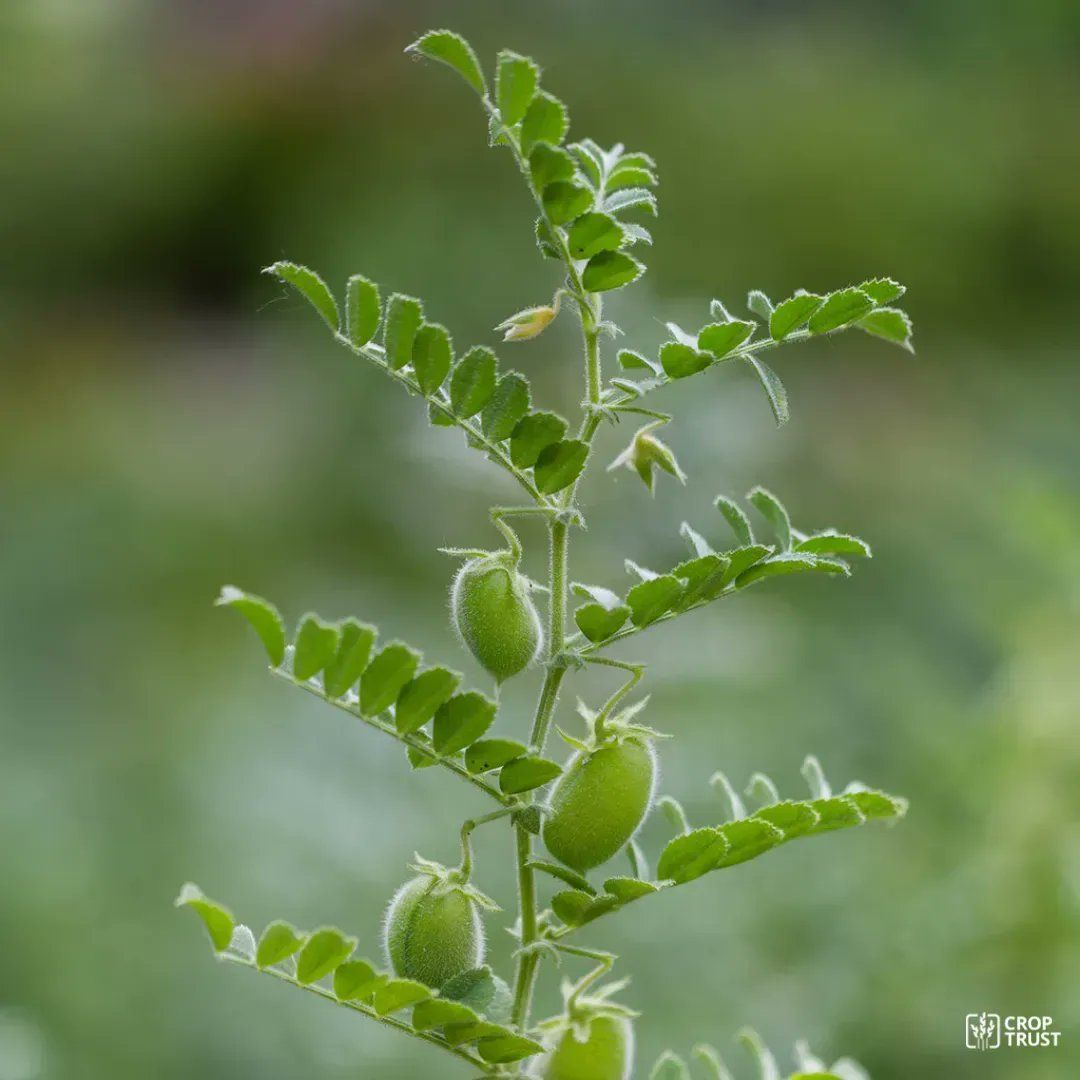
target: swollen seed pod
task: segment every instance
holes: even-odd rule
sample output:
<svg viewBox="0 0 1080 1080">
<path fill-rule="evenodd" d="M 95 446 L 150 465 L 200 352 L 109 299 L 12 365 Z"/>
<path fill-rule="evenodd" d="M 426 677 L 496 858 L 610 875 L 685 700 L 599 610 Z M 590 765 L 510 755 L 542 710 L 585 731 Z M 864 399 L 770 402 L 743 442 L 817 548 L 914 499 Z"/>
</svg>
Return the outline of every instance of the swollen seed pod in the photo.
<svg viewBox="0 0 1080 1080">
<path fill-rule="evenodd" d="M 566 865 L 581 872 L 597 867 L 611 858 L 629 842 L 645 818 L 653 797 L 657 768 L 654 748 L 646 735 L 625 735 L 609 745 L 576 753 L 552 789 L 543 826 L 543 840 L 550 854 Z"/>
<path fill-rule="evenodd" d="M 539 615 L 530 595 L 529 582 L 518 572 L 509 555 L 498 554 L 470 559 L 461 568 L 454 580 L 451 591 L 451 614 L 455 628 L 478 662 L 500 683 L 521 671 L 533 661 L 542 647 L 543 634 Z"/>
<path fill-rule="evenodd" d="M 574 1027 L 566 1027 L 550 1040 L 548 1049 L 534 1075 L 539 1080 L 630 1080 L 633 1065 L 634 1039 L 632 1023 L 628 1016 L 595 1016 L 588 1025 L 588 1033 L 585 1041 L 578 1041 Z"/>
<path fill-rule="evenodd" d="M 485 948 L 484 932 L 475 897 L 468 890 L 443 878 L 422 873 L 400 887 L 391 901 L 384 925 L 384 947 L 395 974 L 437 989 L 455 976 L 479 966 L 483 960 Z"/>
</svg>

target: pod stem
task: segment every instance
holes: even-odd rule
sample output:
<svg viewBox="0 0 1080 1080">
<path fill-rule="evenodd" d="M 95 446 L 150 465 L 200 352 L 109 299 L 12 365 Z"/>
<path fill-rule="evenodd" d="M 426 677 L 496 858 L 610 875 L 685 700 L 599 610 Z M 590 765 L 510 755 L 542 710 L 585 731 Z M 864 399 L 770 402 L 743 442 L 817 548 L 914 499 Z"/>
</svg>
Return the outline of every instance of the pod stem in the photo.
<svg viewBox="0 0 1080 1080">
<path fill-rule="evenodd" d="M 512 557 L 516 566 L 520 561 L 523 551 L 521 543 L 517 535 L 504 519 L 514 516 L 542 516 L 550 521 L 558 511 L 555 507 L 537 505 L 521 507 L 493 507 L 489 512 L 490 519 L 494 525 L 502 534 L 506 540 Z"/>
<path fill-rule="evenodd" d="M 461 828 L 461 862 L 454 875 L 464 883 L 470 882 L 473 866 L 473 855 L 471 837 L 474 830 L 479 826 L 502 818 L 517 812 L 517 806 L 503 808 L 480 817 L 464 821 Z"/>
<path fill-rule="evenodd" d="M 634 688 L 641 681 L 646 669 L 646 664 L 626 662 L 605 657 L 585 655 L 581 658 L 587 663 L 624 670 L 630 673 L 628 680 L 610 697 L 597 714 L 594 727 L 594 735 L 598 743 L 603 740 L 605 725 L 613 710 Z"/>
<path fill-rule="evenodd" d="M 567 999 L 567 1005 L 572 1008 L 586 991 L 598 981 L 610 973 L 617 958 L 614 954 L 604 951 L 575 946 L 561 944 L 557 942 L 553 942 L 554 947 L 561 952 L 568 954 L 598 961 L 598 966 L 584 976 L 574 985 Z"/>
</svg>

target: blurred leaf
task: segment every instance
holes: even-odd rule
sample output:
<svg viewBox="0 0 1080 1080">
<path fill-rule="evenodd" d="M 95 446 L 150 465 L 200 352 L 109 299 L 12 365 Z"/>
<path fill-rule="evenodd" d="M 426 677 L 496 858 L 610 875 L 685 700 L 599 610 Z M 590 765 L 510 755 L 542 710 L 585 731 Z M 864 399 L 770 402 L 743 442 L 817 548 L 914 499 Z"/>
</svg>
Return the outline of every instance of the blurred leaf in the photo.
<svg viewBox="0 0 1080 1080">
<path fill-rule="evenodd" d="M 479 1015 L 467 1005 L 459 1002 L 437 998 L 432 998 L 420 1003 L 416 1007 L 412 1015 L 412 1026 L 419 1031 L 426 1031 L 454 1023 L 474 1023 L 480 1019 Z"/>
<path fill-rule="evenodd" d="M 754 324 L 736 319 L 728 322 L 710 324 L 702 329 L 698 336 L 698 347 L 711 353 L 718 359 L 723 358 L 741 346 L 754 332 Z"/>
<path fill-rule="evenodd" d="M 769 324 L 771 337 L 775 340 L 780 341 L 802 326 L 824 302 L 823 297 L 801 290 L 777 306 L 770 317 Z"/>
<path fill-rule="evenodd" d="M 658 891 L 657 886 L 650 882 L 628 877 L 615 877 L 604 880 L 603 886 L 605 891 L 619 900 L 621 904 L 629 903 Z"/>
<path fill-rule="evenodd" d="M 708 872 L 727 847 L 726 840 L 713 828 L 703 828 L 678 836 L 665 847 L 657 867 L 658 880 L 671 880 L 678 884 L 693 880 Z"/>
<path fill-rule="evenodd" d="M 414 338 L 422 322 L 422 305 L 418 299 L 395 293 L 389 299 L 383 331 L 386 360 L 391 370 L 398 370 L 411 362 Z"/>
<path fill-rule="evenodd" d="M 477 346 L 470 349 L 455 367 L 451 376 L 450 387 L 451 405 L 455 414 L 463 418 L 469 418 L 482 410 L 492 398 L 496 383 L 496 356 L 489 348 Z"/>
<path fill-rule="evenodd" d="M 367 344 L 374 336 L 378 328 L 381 317 L 381 299 L 377 285 L 361 275 L 353 275 L 347 280 L 346 311 L 347 334 L 353 346 L 359 348 Z"/>
<path fill-rule="evenodd" d="M 871 334 L 900 345 L 911 351 L 912 324 L 908 315 L 900 309 L 884 307 L 873 311 L 858 321 L 859 328 Z"/>
<path fill-rule="evenodd" d="M 518 424 L 529 410 L 530 402 L 529 386 L 524 377 L 514 371 L 499 378 L 490 399 L 483 409 L 481 420 L 481 426 L 484 433 L 492 442 L 498 442 L 510 437 Z"/>
<path fill-rule="evenodd" d="M 288 261 L 279 261 L 263 270 L 296 289 L 320 314 L 335 333 L 340 328 L 340 316 L 337 304 L 327 285 L 318 274 L 306 267 Z"/>
<path fill-rule="evenodd" d="M 363 674 L 360 683 L 360 710 L 366 716 L 374 716 L 387 710 L 396 700 L 404 687 L 414 676 L 421 658 L 420 654 L 402 641 L 389 643 L 377 654 Z"/>
<path fill-rule="evenodd" d="M 622 603 L 621 597 L 613 591 L 603 587 L 590 585 L 577 582 L 572 582 L 571 587 L 573 593 L 582 598 L 595 601 L 607 610 L 613 610 Z"/>
<path fill-rule="evenodd" d="M 672 575 L 662 575 L 647 581 L 643 581 L 629 591 L 626 600 L 631 610 L 631 619 L 635 626 L 642 627 L 654 621 L 671 609 L 682 591 L 682 584 Z"/>
<path fill-rule="evenodd" d="M 653 215 L 657 215 L 657 200 L 653 193 L 644 188 L 634 187 L 632 188 L 624 188 L 612 193 L 605 198 L 603 208 L 608 211 L 624 211 L 637 208 L 643 208 L 647 210 Z"/>
<path fill-rule="evenodd" d="M 776 372 L 762 360 L 751 354 L 744 357 L 752 369 L 765 392 L 777 425 L 782 427 L 790 418 L 789 404 L 786 389 Z"/>
<path fill-rule="evenodd" d="M 587 264 L 582 277 L 583 285 L 588 292 L 604 292 L 621 288 L 634 282 L 644 273 L 644 265 L 625 252 L 604 250 L 592 257 Z"/>
<path fill-rule="evenodd" d="M 566 180 L 556 180 L 545 185 L 542 192 L 542 202 L 549 221 L 555 226 L 564 225 L 590 209 L 593 202 L 593 196 L 589 189 L 576 181 Z M 545 144 L 539 144 L 538 150 Z"/>
<path fill-rule="evenodd" d="M 503 1029 L 504 1033 L 496 1036 L 478 1039 L 477 1051 L 483 1060 L 492 1064 L 506 1064 L 515 1062 L 542 1052 L 544 1048 L 543 1045 L 531 1039 L 513 1032 L 508 1029 Z"/>
<path fill-rule="evenodd" d="M 461 675 L 444 667 L 435 667 L 423 671 L 404 686 L 398 695 L 395 710 L 395 722 L 397 731 L 402 734 L 410 734 L 422 727 L 433 718 L 438 708 L 452 696 L 461 681 Z"/>
<path fill-rule="evenodd" d="M 490 1003 L 495 993 L 495 985 L 491 967 L 483 966 L 465 971 L 451 978 L 441 989 L 441 997 L 464 1005 L 478 1013 L 483 1013 Z"/>
<path fill-rule="evenodd" d="M 412 363 L 418 384 L 425 395 L 431 395 L 441 386 L 449 373 L 452 361 L 452 345 L 448 331 L 440 324 L 424 323 L 416 333 L 412 348 Z"/>
<path fill-rule="evenodd" d="M 565 440 L 546 447 L 540 454 L 534 468 L 534 476 L 538 490 L 543 494 L 553 494 L 572 484 L 582 472 L 589 452 L 589 445 L 580 440 Z"/>
<path fill-rule="evenodd" d="M 215 602 L 217 606 L 228 606 L 239 612 L 248 622 L 260 637 L 273 667 L 280 667 L 285 658 L 286 640 L 284 622 L 277 608 L 268 601 L 255 595 L 246 593 L 232 585 L 225 585 L 221 590 L 220 594 Z"/>
<path fill-rule="evenodd" d="M 774 531 L 782 549 L 787 550 L 791 548 L 792 536 L 790 519 L 787 510 L 777 497 L 763 487 L 759 486 L 751 490 L 747 496 L 748 500 L 770 524 Z"/>
<path fill-rule="evenodd" d="M 538 66 L 530 59 L 509 50 L 502 50 L 498 56 L 496 79 L 496 102 L 503 124 L 511 128 L 523 119 L 537 89 L 539 74 Z"/>
<path fill-rule="evenodd" d="M 228 909 L 205 896 L 200 888 L 192 883 L 186 883 L 182 888 L 175 902 L 175 907 L 189 907 L 198 915 L 205 927 L 216 952 L 223 952 L 230 944 L 236 924 L 233 915 Z"/>
<path fill-rule="evenodd" d="M 646 370 L 654 374 L 658 371 L 655 365 L 641 354 L 629 349 L 620 349 L 617 354 L 618 363 L 625 370 Z"/>
<path fill-rule="evenodd" d="M 521 150 L 527 157 L 536 143 L 543 142 L 556 146 L 562 143 L 570 126 L 566 107 L 561 101 L 545 91 L 539 90 L 531 101 L 523 119 L 520 134 Z"/>
<path fill-rule="evenodd" d="M 589 212 L 574 220 L 568 230 L 568 242 L 571 255 L 576 259 L 588 259 L 601 252 L 617 250 L 622 244 L 624 239 L 623 227 L 613 218 L 607 214 L 599 212 Z"/>
<path fill-rule="evenodd" d="M 339 643 L 340 633 L 338 626 L 324 621 L 317 614 L 309 613 L 302 619 L 295 640 L 293 662 L 293 677 L 300 681 L 306 681 L 324 669 L 335 657 Z"/>
<path fill-rule="evenodd" d="M 438 754 L 446 756 L 463 750 L 482 736 L 494 722 L 496 711 L 496 704 L 479 692 L 472 691 L 456 695 L 439 707 L 434 717 L 433 746 Z"/>
<path fill-rule="evenodd" d="M 298 955 L 296 977 L 299 982 L 306 985 L 320 980 L 349 958 L 357 944 L 357 939 L 347 937 L 336 928 L 329 927 L 316 930 L 307 940 Z"/>
<path fill-rule="evenodd" d="M 343 621 L 339 626 L 340 635 L 336 653 L 327 665 L 324 674 L 324 687 L 327 697 L 332 699 L 342 697 L 359 679 L 367 665 L 377 634 L 375 627 L 350 618 Z"/>
<path fill-rule="evenodd" d="M 611 171 L 605 183 L 605 190 L 610 193 L 623 188 L 655 186 L 658 181 L 652 171 L 643 166 L 631 164 L 621 164 Z"/>
<path fill-rule="evenodd" d="M 692 1080 L 684 1060 L 668 1049 L 663 1052 L 654 1065 L 647 1080 Z"/>
<path fill-rule="evenodd" d="M 590 642 L 597 642 L 605 640 L 620 630 L 632 613 L 627 605 L 620 605 L 612 609 L 608 609 L 597 603 L 589 603 L 577 609 L 574 614 L 576 625 Z"/>
<path fill-rule="evenodd" d="M 810 317 L 808 328 L 811 334 L 821 334 L 845 327 L 858 320 L 870 311 L 874 304 L 867 294 L 856 288 L 849 288 L 829 294 L 819 309 Z"/>
<path fill-rule="evenodd" d="M 304 945 L 304 940 L 292 925 L 284 921 L 276 921 L 267 926 L 259 941 L 256 956 L 256 963 L 261 968 L 271 967 L 294 955 Z"/>
<path fill-rule="evenodd" d="M 868 558 L 872 556 L 870 546 L 860 538 L 849 535 L 832 532 L 824 532 L 803 539 L 796 544 L 794 550 L 814 554 L 854 555 Z"/>
<path fill-rule="evenodd" d="M 773 311 L 773 306 L 772 302 L 766 294 L 759 290 L 753 290 L 748 293 L 747 303 L 748 309 L 754 314 L 765 320 L 769 320 Z"/>
<path fill-rule="evenodd" d="M 468 771 L 474 774 L 483 774 L 499 768 L 527 754 L 527 747 L 514 740 L 494 738 L 492 739 L 480 739 L 468 747 L 465 753 L 465 764 Z"/>
<path fill-rule="evenodd" d="M 473 88 L 482 97 L 487 95 L 487 86 L 478 60 L 474 51 L 467 41 L 459 35 L 449 30 L 429 31 L 407 47 L 406 52 L 412 52 L 445 63 L 459 73 Z"/>
<path fill-rule="evenodd" d="M 736 581 L 737 588 L 743 588 L 763 578 L 801 572 L 821 572 L 846 575 L 850 572 L 845 564 L 818 556 L 786 552 L 771 557 L 753 566 L 739 575 Z"/>
<path fill-rule="evenodd" d="M 499 779 L 500 789 L 504 794 L 518 794 L 533 790 L 546 784 L 561 774 L 562 768 L 558 763 L 541 757 L 527 756 L 510 762 L 502 768 Z"/>
<path fill-rule="evenodd" d="M 517 467 L 522 469 L 534 466 L 542 450 L 562 439 L 567 429 L 567 423 L 562 417 L 550 412 L 534 412 L 524 417 L 517 425 L 511 437 L 510 448 L 511 461 Z"/>
<path fill-rule="evenodd" d="M 685 378 L 704 370 L 714 362 L 714 357 L 708 353 L 696 350 L 688 344 L 673 341 L 663 344 L 660 351 L 660 363 L 665 373 L 672 379 Z"/>
<path fill-rule="evenodd" d="M 556 915 L 568 926 L 578 926 L 584 924 L 587 911 L 593 905 L 594 897 L 591 893 L 578 890 L 570 890 L 557 893 L 552 897 L 551 906 Z"/>
</svg>

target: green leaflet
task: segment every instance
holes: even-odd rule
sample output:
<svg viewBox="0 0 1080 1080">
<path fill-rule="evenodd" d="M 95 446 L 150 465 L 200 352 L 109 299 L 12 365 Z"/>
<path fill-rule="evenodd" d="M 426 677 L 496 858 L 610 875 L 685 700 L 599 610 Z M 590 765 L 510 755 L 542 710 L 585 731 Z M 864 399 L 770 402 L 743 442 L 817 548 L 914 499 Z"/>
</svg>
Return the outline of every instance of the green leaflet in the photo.
<svg viewBox="0 0 1080 1080">
<path fill-rule="evenodd" d="M 411 297 L 395 293 L 388 302 L 383 333 L 386 361 L 391 370 L 398 370 L 409 364 L 412 358 L 413 342 L 423 320 L 423 310 L 420 301 Z"/>
<path fill-rule="evenodd" d="M 729 322 L 709 324 L 699 332 L 698 339 L 699 346 L 720 360 L 737 349 L 749 339 L 754 330 L 754 324 L 747 322 L 735 320 Z"/>
<path fill-rule="evenodd" d="M 856 288 L 847 288 L 828 295 L 821 306 L 809 319 L 808 328 L 811 334 L 822 334 L 848 326 L 868 313 L 875 304 L 867 294 Z"/>
<path fill-rule="evenodd" d="M 223 952 L 230 944 L 235 926 L 235 920 L 228 909 L 206 897 L 198 886 L 188 882 L 182 888 L 175 902 L 175 907 L 187 907 L 194 911 L 202 921 L 216 952 Z"/>
<path fill-rule="evenodd" d="M 911 351 L 912 324 L 908 314 L 898 309 L 885 307 L 877 309 L 860 319 L 857 324 L 859 328 L 873 335 L 902 346 Z"/>
<path fill-rule="evenodd" d="M 434 717 L 435 713 L 454 693 L 461 681 L 461 675 L 446 668 L 438 667 L 426 670 L 407 683 L 399 692 L 395 708 L 395 723 L 399 734 L 409 734 L 421 728 Z"/>
<path fill-rule="evenodd" d="M 589 259 L 582 276 L 582 283 L 588 292 L 604 292 L 622 288 L 636 281 L 644 272 L 644 265 L 623 251 L 603 250 Z"/>
<path fill-rule="evenodd" d="M 547 446 L 541 451 L 535 464 L 534 473 L 537 488 L 543 494 L 553 494 L 567 487 L 575 481 L 582 472 L 589 453 L 589 446 L 581 440 L 565 440 Z"/>
<path fill-rule="evenodd" d="M 272 275 L 297 290 L 318 312 L 334 332 L 338 332 L 340 325 L 340 315 L 337 304 L 327 285 L 318 274 L 306 267 L 286 261 L 282 261 L 265 268 L 264 272 Z"/>
<path fill-rule="evenodd" d="M 682 584 L 672 575 L 662 575 L 642 582 L 628 592 L 626 600 L 631 612 L 630 617 L 635 626 L 641 627 L 649 624 L 668 612 L 672 607 L 682 591 Z"/>
<path fill-rule="evenodd" d="M 260 637 L 273 667 L 280 667 L 285 657 L 286 641 L 284 621 L 276 607 L 260 597 L 246 593 L 232 585 L 225 585 L 215 602 L 216 606 L 227 606 L 239 612 L 248 622 Z"/>
<path fill-rule="evenodd" d="M 343 621 L 339 626 L 339 641 L 335 656 L 327 663 L 323 678 L 325 691 L 328 697 L 337 698 L 346 694 L 356 683 L 367 666 L 377 634 L 374 627 L 350 618 Z"/>
<path fill-rule="evenodd" d="M 495 391 L 497 361 L 494 353 L 486 347 L 478 346 L 470 349 L 455 367 L 450 379 L 450 393 L 451 407 L 456 415 L 466 419 L 481 411 L 490 401 Z"/>
<path fill-rule="evenodd" d="M 373 716 L 385 711 L 393 704 L 407 683 L 413 678 L 421 658 L 420 653 L 401 642 L 391 642 L 376 655 L 362 675 L 360 682 L 360 707 L 365 716 Z"/>
<path fill-rule="evenodd" d="M 777 341 L 782 340 L 805 324 L 823 302 L 824 298 L 815 294 L 799 291 L 776 307 L 769 318 L 770 336 Z"/>
<path fill-rule="evenodd" d="M 307 939 L 298 955 L 296 977 L 298 982 L 305 985 L 316 982 L 328 975 L 351 956 L 358 943 L 356 938 L 347 937 L 339 930 L 331 926 L 314 931 Z"/>
<path fill-rule="evenodd" d="M 590 642 L 599 642 L 605 640 L 620 630 L 632 613 L 630 607 L 622 604 L 612 609 L 608 609 L 597 603 L 590 603 L 576 609 L 574 616 L 576 624 Z"/>
<path fill-rule="evenodd" d="M 336 655 L 340 636 L 340 629 L 335 625 L 324 621 L 314 613 L 309 613 L 303 617 L 296 635 L 293 660 L 293 674 L 296 679 L 303 681 L 311 678 L 323 670 Z"/>
<path fill-rule="evenodd" d="M 267 926 L 259 941 L 256 956 L 256 963 L 261 968 L 273 966 L 294 955 L 303 947 L 304 939 L 290 923 L 282 921 L 276 921 Z"/>
<path fill-rule="evenodd" d="M 526 416 L 517 424 L 511 437 L 510 448 L 511 461 L 517 468 L 528 468 L 534 466 L 542 451 L 548 446 L 558 442 L 562 439 L 567 429 L 567 421 L 552 412 L 533 412 Z"/>
<path fill-rule="evenodd" d="M 437 710 L 434 717 L 433 744 L 436 753 L 444 756 L 453 754 L 463 750 L 482 736 L 495 720 L 496 704 L 478 692 L 470 691 L 451 698 Z"/>
<path fill-rule="evenodd" d="M 480 739 L 468 747 L 465 753 L 465 765 L 469 772 L 476 774 L 486 773 L 499 768 L 527 754 L 527 747 L 514 740 L 494 738 L 492 739 Z"/>
<path fill-rule="evenodd" d="M 857 287 L 872 299 L 875 304 L 880 305 L 888 304 L 904 295 L 906 290 L 904 286 L 889 278 L 879 278 L 865 281 Z"/>
<path fill-rule="evenodd" d="M 483 409 L 481 417 L 481 426 L 484 433 L 491 440 L 497 442 L 509 438 L 530 408 L 530 393 L 528 384 L 524 377 L 515 372 L 510 372 L 499 379 L 489 400 Z"/>
<path fill-rule="evenodd" d="M 361 275 L 354 275 L 348 279 L 346 297 L 346 317 L 347 335 L 352 345 L 359 348 L 365 345 L 374 337 L 381 319 L 381 301 L 378 286 Z"/>
<path fill-rule="evenodd" d="M 664 344 L 661 348 L 659 357 L 661 366 L 670 379 L 685 378 L 703 371 L 714 363 L 715 357 L 705 351 L 700 351 L 685 343 L 672 341 Z"/>
<path fill-rule="evenodd" d="M 407 47 L 406 51 L 430 58 L 448 65 L 466 80 L 479 95 L 483 96 L 487 95 L 487 86 L 479 62 L 473 49 L 463 37 L 449 30 L 440 30 L 427 32 Z"/>
<path fill-rule="evenodd" d="M 451 340 L 448 331 L 439 324 L 424 323 L 417 332 L 413 340 L 411 361 L 417 381 L 422 392 L 429 396 L 439 389 L 449 373 L 453 357 Z"/>
<path fill-rule="evenodd" d="M 557 762 L 534 756 L 526 756 L 510 762 L 501 769 L 499 782 L 501 791 L 505 794 L 519 794 L 533 790 L 546 784 L 561 774 L 562 768 Z"/>
<path fill-rule="evenodd" d="M 527 157 L 537 143 L 544 142 L 554 146 L 561 144 L 565 138 L 569 127 L 569 119 L 566 107 L 561 101 L 545 91 L 540 90 L 533 98 L 523 118 L 519 135 L 522 151 Z"/>
<path fill-rule="evenodd" d="M 745 358 L 752 369 L 765 392 L 775 419 L 778 426 L 782 426 L 790 419 L 790 411 L 786 389 L 775 371 L 759 358 L 748 354 Z"/>
<path fill-rule="evenodd" d="M 498 57 L 496 80 L 496 99 L 500 116 L 505 126 L 512 127 L 523 119 L 537 89 L 539 77 L 539 70 L 536 64 L 530 59 L 508 50 L 503 50 Z"/>
<path fill-rule="evenodd" d="M 786 509 L 777 497 L 763 487 L 757 486 L 746 495 L 748 500 L 769 523 L 773 529 L 782 549 L 789 550 L 792 542 L 791 527 L 789 516 Z"/>
<path fill-rule="evenodd" d="M 549 221 L 555 226 L 563 225 L 589 210 L 593 201 L 593 196 L 590 190 L 582 184 L 566 179 L 557 179 L 545 184 L 542 191 L 542 202 Z M 588 291 L 599 291 L 586 282 L 585 286 Z M 534 157 L 544 145 L 540 143 L 534 151 Z"/>
<path fill-rule="evenodd" d="M 538 142 L 529 154 L 529 165 L 531 178 L 535 189 L 539 192 L 543 192 L 552 183 L 569 181 L 575 174 L 574 163 L 568 152 L 563 149 L 544 142 Z M 585 205 L 579 213 L 588 208 Z"/>
<path fill-rule="evenodd" d="M 623 244 L 625 236 L 623 228 L 618 221 L 609 215 L 601 212 L 588 212 L 572 222 L 567 233 L 568 246 L 572 257 L 576 259 L 588 259 L 602 251 L 615 251 Z"/>
</svg>

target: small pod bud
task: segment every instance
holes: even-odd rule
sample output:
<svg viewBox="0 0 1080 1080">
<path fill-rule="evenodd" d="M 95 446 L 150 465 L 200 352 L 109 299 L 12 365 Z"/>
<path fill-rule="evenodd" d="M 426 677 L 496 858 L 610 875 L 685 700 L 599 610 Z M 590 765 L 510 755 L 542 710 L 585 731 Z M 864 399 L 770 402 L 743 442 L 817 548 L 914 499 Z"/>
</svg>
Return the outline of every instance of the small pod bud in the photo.
<svg viewBox="0 0 1080 1080">
<path fill-rule="evenodd" d="M 529 1075 L 537 1080 L 629 1080 L 633 1073 L 634 1051 L 633 1011 L 608 1000 L 609 995 L 622 987 L 622 983 L 613 983 L 598 992 L 595 996 L 574 998 L 571 987 L 564 985 L 564 997 L 568 998 L 564 1014 L 543 1022 L 539 1026 L 544 1035 L 545 1053 L 533 1062 Z"/>
<path fill-rule="evenodd" d="M 637 432 L 629 445 L 608 467 L 608 472 L 620 467 L 626 467 L 637 473 L 650 492 L 654 492 L 655 478 L 655 468 L 660 468 L 685 484 L 686 476 L 670 448 L 651 432 L 667 421 L 657 421 L 642 428 Z"/>
<path fill-rule="evenodd" d="M 439 867 L 440 873 L 432 873 L 431 864 L 424 864 L 424 870 L 400 888 L 391 901 L 384 925 L 384 948 L 396 976 L 414 980 L 437 989 L 456 976 L 479 966 L 484 959 L 485 941 L 477 893 L 468 885 L 454 880 L 453 873 Z"/>
<path fill-rule="evenodd" d="M 543 633 L 539 615 L 530 595 L 531 587 L 527 579 L 519 573 L 512 557 L 507 552 L 471 559 L 463 565 L 454 580 L 451 591 L 451 614 L 455 628 L 478 662 L 500 683 L 523 670 L 536 658 L 543 644 Z"/>
<path fill-rule="evenodd" d="M 527 341 L 539 336 L 556 317 L 560 311 L 561 291 L 556 293 L 552 305 L 528 308 L 514 314 L 494 328 L 498 331 L 504 331 L 503 342 Z"/>
</svg>

